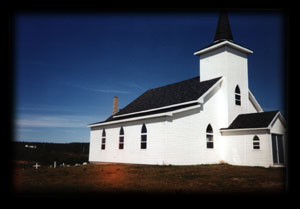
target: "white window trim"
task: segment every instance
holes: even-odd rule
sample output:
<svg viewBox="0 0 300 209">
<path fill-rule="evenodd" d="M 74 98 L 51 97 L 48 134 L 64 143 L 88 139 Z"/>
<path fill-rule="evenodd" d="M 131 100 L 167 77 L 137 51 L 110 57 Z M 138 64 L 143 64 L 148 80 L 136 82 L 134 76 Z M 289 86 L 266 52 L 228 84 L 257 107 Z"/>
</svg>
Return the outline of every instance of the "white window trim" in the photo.
<svg viewBox="0 0 300 209">
<path fill-rule="evenodd" d="M 102 136 L 101 139 L 101 150 L 107 150 L 106 149 L 106 136 Z M 103 144 L 103 140 L 104 138 L 105 142 Z M 104 149 L 102 147 L 104 144 Z"/>
<path fill-rule="evenodd" d="M 238 96 L 240 97 L 240 99 L 238 99 L 235 97 L 235 101 L 237 101 L 241 102 L 241 98 L 241 94 L 239 93 L 235 93 L 235 96 Z M 236 105 L 237 105 L 237 104 L 236 103 Z"/>
<path fill-rule="evenodd" d="M 252 150 L 255 151 L 261 151 L 261 145 L 260 141 L 261 141 L 259 137 L 255 135 L 252 139 Z M 254 145 L 254 142 L 258 142 L 260 144 L 258 145 Z M 254 146 L 259 146 L 259 149 L 254 149 Z M 259 139 L 258 140 L 254 140 L 255 136 Z"/>
<path fill-rule="evenodd" d="M 140 150 L 147 150 L 148 147 L 147 146 L 148 139 L 147 134 L 148 133 L 141 133 L 140 147 Z M 146 137 L 146 141 L 142 141 L 142 136 L 145 135 Z M 146 148 L 141 148 L 141 144 L 146 144 Z"/>
<path fill-rule="evenodd" d="M 238 84 L 235 89 L 235 104 L 236 106 L 240 106 L 242 105 L 241 100 L 241 93 L 242 92 L 238 93 L 236 91 L 237 86 L 240 92 L 240 88 Z M 237 102 L 238 101 L 241 103 L 239 104 L 240 105 L 236 104 Z M 238 95 L 240 99 L 237 99 L 237 97 Z"/>
<path fill-rule="evenodd" d="M 214 149 L 214 138 L 213 133 L 206 133 L 206 145 L 206 149 L 210 149 L 208 150 Z M 213 148 L 211 148 L 207 147 L 207 143 L 209 142 L 213 144 Z M 208 141 L 208 137 L 207 136 L 212 136 L 212 141 Z"/>
<path fill-rule="evenodd" d="M 206 149 L 213 150 L 214 148 L 214 136 L 213 129 L 210 123 L 207 127 L 210 126 L 212 130 L 212 133 L 210 133 L 206 131 Z M 208 148 L 207 145 L 208 142 L 212 143 L 213 147 L 212 148 Z M 208 141 L 208 136 L 211 136 L 212 137 L 212 141 Z"/>
<path fill-rule="evenodd" d="M 119 150 L 122 150 L 125 149 L 124 148 L 124 144 L 125 136 L 123 133 L 123 135 L 119 135 Z M 123 142 L 120 141 L 120 138 L 123 137 Z M 121 149 L 120 146 L 121 143 L 123 146 L 123 148 Z"/>
</svg>

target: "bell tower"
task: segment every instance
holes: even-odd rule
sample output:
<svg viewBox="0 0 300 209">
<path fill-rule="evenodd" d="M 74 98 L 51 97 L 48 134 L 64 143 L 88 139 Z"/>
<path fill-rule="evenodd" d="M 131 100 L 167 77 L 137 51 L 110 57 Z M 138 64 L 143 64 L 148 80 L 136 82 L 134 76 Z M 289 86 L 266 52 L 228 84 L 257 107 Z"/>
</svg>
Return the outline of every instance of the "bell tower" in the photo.
<svg viewBox="0 0 300 209">
<path fill-rule="evenodd" d="M 194 55 L 199 56 L 200 64 L 200 82 L 222 76 L 224 80 L 223 85 L 224 97 L 227 100 L 223 102 L 228 108 L 228 123 L 231 123 L 234 118 L 239 114 L 244 113 L 248 111 L 248 62 L 247 56 L 254 52 L 234 42 L 228 17 L 226 12 L 220 12 L 218 20 L 217 27 L 213 42 L 207 46 L 195 52 Z M 240 92 L 238 95 L 234 93 L 238 85 Z M 236 103 L 236 97 L 239 97 L 240 101 Z"/>
</svg>

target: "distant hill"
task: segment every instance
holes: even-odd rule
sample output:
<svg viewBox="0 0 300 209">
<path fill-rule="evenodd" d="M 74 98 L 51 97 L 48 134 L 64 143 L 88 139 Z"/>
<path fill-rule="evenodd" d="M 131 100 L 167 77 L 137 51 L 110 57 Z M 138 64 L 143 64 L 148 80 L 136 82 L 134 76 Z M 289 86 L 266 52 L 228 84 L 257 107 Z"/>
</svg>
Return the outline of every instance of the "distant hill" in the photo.
<svg viewBox="0 0 300 209">
<path fill-rule="evenodd" d="M 53 162 L 56 161 L 57 165 L 63 164 L 75 165 L 73 164 L 79 163 L 88 162 L 89 147 L 89 143 L 50 143 L 28 142 L 13 142 L 13 160 L 20 161 L 27 161 L 33 163 L 38 163 L 42 165 L 53 165 Z"/>
</svg>

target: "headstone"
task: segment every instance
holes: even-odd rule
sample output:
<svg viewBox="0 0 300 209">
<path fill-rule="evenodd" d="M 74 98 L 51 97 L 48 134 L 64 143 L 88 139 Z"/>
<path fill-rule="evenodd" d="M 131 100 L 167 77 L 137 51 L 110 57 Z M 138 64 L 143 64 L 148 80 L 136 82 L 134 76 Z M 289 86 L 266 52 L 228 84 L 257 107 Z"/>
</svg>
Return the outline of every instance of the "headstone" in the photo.
<svg viewBox="0 0 300 209">
<path fill-rule="evenodd" d="M 37 170 L 39 166 L 40 167 L 41 166 L 37 164 L 39 163 L 37 163 L 34 165 L 32 166 L 35 167 Z"/>
</svg>

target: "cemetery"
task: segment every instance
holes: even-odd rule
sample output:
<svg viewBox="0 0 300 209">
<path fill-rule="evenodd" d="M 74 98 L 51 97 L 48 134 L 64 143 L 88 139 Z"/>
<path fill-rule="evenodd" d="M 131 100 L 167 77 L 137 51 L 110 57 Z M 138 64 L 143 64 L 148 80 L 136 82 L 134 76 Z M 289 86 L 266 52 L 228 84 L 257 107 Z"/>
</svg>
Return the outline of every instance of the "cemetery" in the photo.
<svg viewBox="0 0 300 209">
<path fill-rule="evenodd" d="M 55 168 L 43 167 L 27 169 L 16 169 L 13 176 L 14 181 L 14 190 L 17 195 L 53 195 L 57 196 L 72 195 L 122 195 L 173 194 L 197 194 L 201 193 L 208 194 L 229 194 L 233 193 L 242 194 L 280 194 L 286 192 L 285 177 L 285 168 L 267 168 L 240 166 L 234 166 L 226 164 L 182 166 L 175 166 L 118 164 L 109 163 L 105 164 L 90 164 L 73 166 L 58 166 Z"/>
<path fill-rule="evenodd" d="M 23 153 L 15 153 L 12 176 L 13 190 L 16 195 L 63 195 L 86 194 L 90 195 L 133 194 L 180 194 L 215 193 L 220 194 L 227 193 L 256 193 L 279 194 L 286 191 L 285 176 L 286 171 L 285 168 L 265 168 L 242 166 L 234 166 L 222 163 L 209 165 L 178 166 L 166 165 L 141 165 L 109 163 L 97 164 L 92 164 L 88 163 L 88 145 L 78 144 L 74 145 L 62 144 L 58 145 L 52 144 L 38 144 L 29 146 L 36 146 L 35 149 L 25 147 L 25 143 L 17 143 L 18 147 L 17 151 L 23 151 Z"/>
<path fill-rule="evenodd" d="M 14 155 L 13 158 L 16 166 L 20 166 L 25 169 L 28 168 L 33 168 L 34 165 L 39 164 L 38 168 L 43 167 L 50 167 L 50 166 L 54 167 L 54 161 L 56 166 L 63 165 L 70 165 L 81 164 L 88 161 L 89 143 L 70 143 L 66 144 L 50 143 L 17 142 L 13 142 Z"/>
</svg>

